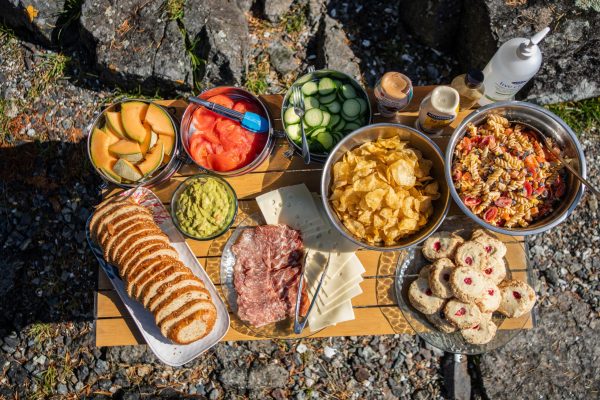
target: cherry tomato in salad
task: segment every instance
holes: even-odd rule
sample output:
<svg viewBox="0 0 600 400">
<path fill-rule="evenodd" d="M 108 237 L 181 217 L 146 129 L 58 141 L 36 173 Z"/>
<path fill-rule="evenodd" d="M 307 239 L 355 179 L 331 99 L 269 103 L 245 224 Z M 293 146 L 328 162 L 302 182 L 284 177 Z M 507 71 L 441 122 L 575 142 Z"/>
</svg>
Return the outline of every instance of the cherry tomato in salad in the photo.
<svg viewBox="0 0 600 400">
<path fill-rule="evenodd" d="M 471 207 L 479 205 L 482 201 L 481 198 L 477 197 L 466 197 L 464 200 L 465 205 Z"/>
<path fill-rule="evenodd" d="M 495 205 L 502 208 L 508 207 L 512 205 L 512 200 L 511 198 L 502 196 L 503 197 L 500 197 L 496 200 L 494 202 Z"/>
<path fill-rule="evenodd" d="M 490 207 L 484 214 L 483 218 L 486 222 L 490 222 L 494 220 L 496 217 L 498 213 L 498 208 L 496 207 Z"/>
</svg>

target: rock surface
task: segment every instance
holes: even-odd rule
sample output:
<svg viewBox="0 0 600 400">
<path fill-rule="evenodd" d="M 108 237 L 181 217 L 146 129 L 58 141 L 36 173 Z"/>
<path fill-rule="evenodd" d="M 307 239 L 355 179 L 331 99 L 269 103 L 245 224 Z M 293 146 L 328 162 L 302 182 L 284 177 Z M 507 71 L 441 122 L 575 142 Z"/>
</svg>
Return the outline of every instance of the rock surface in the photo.
<svg viewBox="0 0 600 400">
<path fill-rule="evenodd" d="M 278 22 L 284 14 L 288 12 L 294 0 L 264 0 L 264 6 L 263 11 L 268 20 L 274 23 Z"/>
<path fill-rule="evenodd" d="M 34 39 L 44 45 L 49 45 L 56 39 L 58 22 L 62 11 L 63 11 L 64 0 L 0 0 L 0 21 L 4 24 L 15 29 L 22 29 L 28 31 Z"/>
<path fill-rule="evenodd" d="M 348 44 L 348 40 L 340 24 L 328 15 L 324 15 L 320 29 L 322 33 L 320 36 L 318 60 L 323 67 L 340 71 L 345 73 L 355 78 L 360 77 L 360 68 L 357 60 L 352 50 Z"/>
</svg>

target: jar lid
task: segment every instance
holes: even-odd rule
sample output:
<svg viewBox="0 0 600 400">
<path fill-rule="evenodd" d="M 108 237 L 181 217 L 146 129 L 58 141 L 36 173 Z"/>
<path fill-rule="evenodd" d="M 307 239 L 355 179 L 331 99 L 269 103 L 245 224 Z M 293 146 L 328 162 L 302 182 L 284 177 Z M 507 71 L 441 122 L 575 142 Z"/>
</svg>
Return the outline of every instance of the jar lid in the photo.
<svg viewBox="0 0 600 400">
<path fill-rule="evenodd" d="M 475 69 L 469 69 L 466 75 L 466 80 L 468 84 L 473 85 L 480 85 L 484 80 L 484 75 L 482 71 Z"/>
</svg>

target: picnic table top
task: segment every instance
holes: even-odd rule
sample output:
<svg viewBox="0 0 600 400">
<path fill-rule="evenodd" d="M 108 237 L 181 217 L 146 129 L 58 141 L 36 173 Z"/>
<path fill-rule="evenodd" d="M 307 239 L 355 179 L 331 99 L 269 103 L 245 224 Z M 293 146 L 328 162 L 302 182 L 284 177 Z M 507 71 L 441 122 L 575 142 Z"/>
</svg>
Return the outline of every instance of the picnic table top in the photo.
<svg viewBox="0 0 600 400">
<path fill-rule="evenodd" d="M 232 228 L 224 235 L 212 241 L 186 241 L 220 292 L 220 256 L 227 240 L 237 225 L 248 215 L 259 211 L 255 198 L 260 194 L 282 187 L 301 183 L 305 183 L 311 191 L 318 192 L 322 164 L 314 163 L 306 166 L 298 155 L 288 158 L 283 155 L 289 147 L 285 139 L 279 139 L 270 157 L 254 171 L 245 175 L 227 179 L 237 193 L 239 200 L 239 211 Z M 366 271 L 361 286 L 363 293 L 352 300 L 356 320 L 343 322 L 314 333 L 311 337 L 352 336 L 398 334 L 415 334 L 398 307 L 394 287 L 394 278 L 397 261 L 405 252 L 379 252 L 359 249 L 356 253 Z M 95 334 L 97 346 L 137 345 L 145 342 L 104 272 L 99 268 L 97 289 L 95 293 Z M 499 236 L 508 246 L 506 258 L 508 267 L 514 278 L 528 281 L 527 268 L 528 264 L 526 247 L 523 237 Z M 414 87 L 414 97 L 410 105 L 394 118 L 374 117 L 374 122 L 394 122 L 413 126 L 417 116 L 420 102 L 435 86 Z M 168 208 L 172 192 L 185 177 L 199 173 L 199 169 L 194 164 L 186 164 L 169 180 L 151 188 Z M 243 325 L 235 315 L 231 315 L 231 328 L 222 340 L 227 341 L 267 339 L 263 337 L 257 337 Z M 265 95 L 260 96 L 267 106 L 275 128 L 282 130 L 280 111 L 283 95 Z M 453 123 L 440 136 L 432 138 L 444 151 L 450 135 L 454 129 L 470 111 L 462 111 Z M 519 318 L 506 320 L 500 329 L 531 328 L 534 324 L 529 314 Z M 187 104 L 184 100 L 166 100 L 158 102 L 167 107 L 178 122 Z M 453 202 L 448 215 L 458 215 L 457 226 L 473 224 Z M 108 195 L 121 189 L 111 187 L 103 194 Z M 372 109 L 376 110 L 371 92 Z"/>
</svg>

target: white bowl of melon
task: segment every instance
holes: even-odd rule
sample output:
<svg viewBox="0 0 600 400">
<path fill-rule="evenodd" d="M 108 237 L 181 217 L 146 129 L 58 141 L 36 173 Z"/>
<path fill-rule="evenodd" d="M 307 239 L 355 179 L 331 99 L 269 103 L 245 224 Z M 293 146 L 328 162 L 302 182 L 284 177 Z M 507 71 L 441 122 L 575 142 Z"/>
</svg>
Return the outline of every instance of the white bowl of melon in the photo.
<svg viewBox="0 0 600 400">
<path fill-rule="evenodd" d="M 159 182 L 171 176 L 176 170 L 180 161 L 177 156 L 179 148 L 177 137 L 177 126 L 167 110 L 158 104 L 147 100 L 136 99 L 132 100 L 128 99 L 111 105 L 100 114 L 91 126 L 88 137 L 88 155 L 93 166 L 103 179 L 122 187 L 134 187 L 140 184 L 149 185 Z"/>
</svg>

